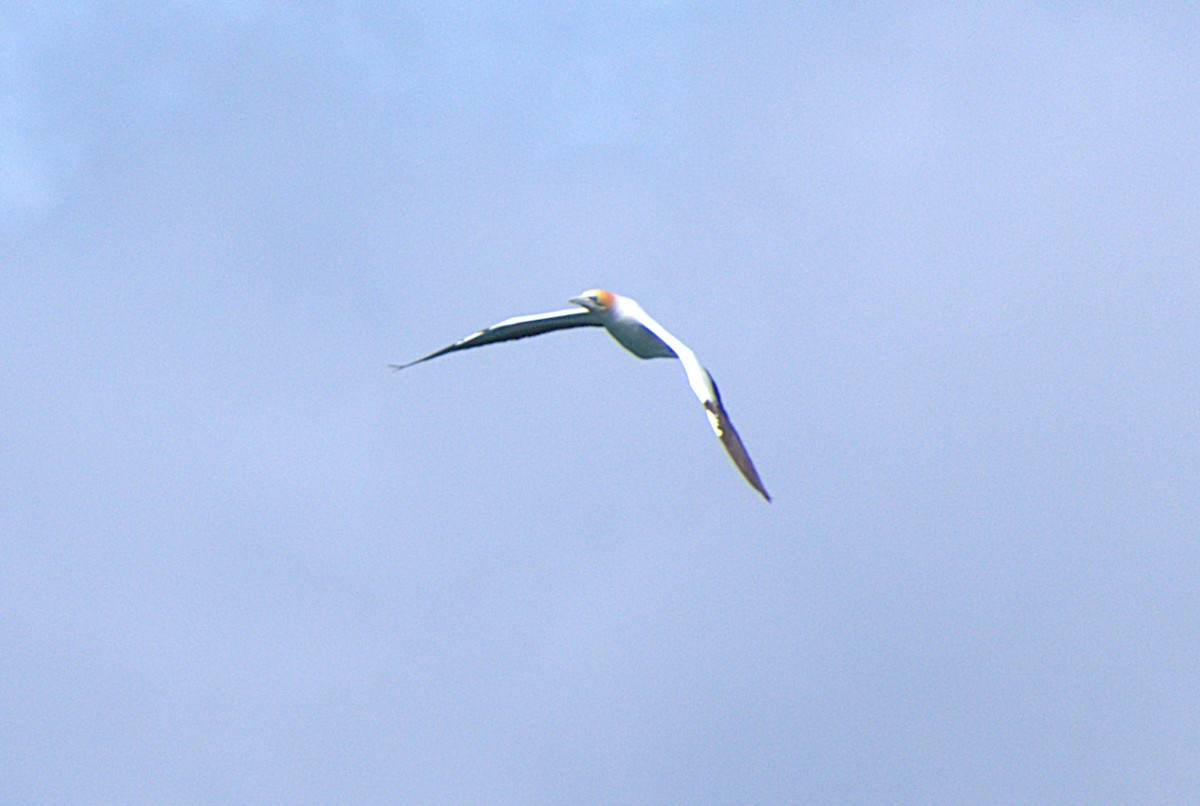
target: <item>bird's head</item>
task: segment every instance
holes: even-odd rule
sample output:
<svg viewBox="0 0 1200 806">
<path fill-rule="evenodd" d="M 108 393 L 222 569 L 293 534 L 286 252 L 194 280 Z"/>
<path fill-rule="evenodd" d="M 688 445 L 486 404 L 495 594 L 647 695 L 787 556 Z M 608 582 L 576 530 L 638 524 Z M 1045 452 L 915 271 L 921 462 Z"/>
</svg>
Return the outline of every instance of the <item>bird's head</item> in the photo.
<svg viewBox="0 0 1200 806">
<path fill-rule="evenodd" d="M 613 308 L 616 303 L 616 296 L 610 292 L 602 289 L 591 289 L 568 301 L 574 304 L 579 305 L 595 313 L 603 313 Z"/>
</svg>

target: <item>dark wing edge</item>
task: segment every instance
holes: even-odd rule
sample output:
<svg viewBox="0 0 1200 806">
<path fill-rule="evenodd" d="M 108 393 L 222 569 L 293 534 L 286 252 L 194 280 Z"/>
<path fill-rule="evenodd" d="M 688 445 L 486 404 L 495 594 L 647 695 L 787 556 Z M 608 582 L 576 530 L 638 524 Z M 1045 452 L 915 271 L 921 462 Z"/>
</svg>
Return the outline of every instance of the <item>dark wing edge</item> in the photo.
<svg viewBox="0 0 1200 806">
<path fill-rule="evenodd" d="M 768 502 L 772 500 L 761 479 L 746 449 L 722 404 L 717 386 L 711 375 L 707 375 L 714 392 L 713 400 L 704 402 L 704 406 L 719 438 L 734 463 L 743 476 Z"/>
<path fill-rule="evenodd" d="M 585 310 L 570 309 L 546 314 L 516 317 L 501 322 L 472 334 L 448 346 L 413 361 L 402 364 L 388 364 L 391 369 L 401 370 L 449 353 L 500 342 L 521 339 L 561 329 L 586 326 L 603 326 L 592 312 Z"/>
<path fill-rule="evenodd" d="M 389 364 L 389 367 L 394 370 L 401 370 L 446 354 L 452 352 L 469 348 L 475 346 L 481 346 L 474 343 L 475 340 L 489 332 L 486 328 L 455 343 L 413 361 L 402 364 Z"/>
</svg>

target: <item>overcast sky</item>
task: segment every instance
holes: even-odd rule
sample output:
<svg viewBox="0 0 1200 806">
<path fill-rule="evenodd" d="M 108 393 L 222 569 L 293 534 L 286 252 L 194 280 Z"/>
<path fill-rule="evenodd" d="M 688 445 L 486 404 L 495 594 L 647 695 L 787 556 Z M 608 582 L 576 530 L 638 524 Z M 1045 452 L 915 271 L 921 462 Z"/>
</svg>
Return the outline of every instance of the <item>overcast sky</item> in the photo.
<svg viewBox="0 0 1200 806">
<path fill-rule="evenodd" d="M 340 1 L 291 7 L 230 1 L 140 5 L 52 2 L 0 5 L 0 802 L 8 804 L 449 803 L 1185 803 L 1200 794 L 1200 18 L 1193 4 L 923 4 L 477 3 L 442 8 Z M 559 309 L 580 290 L 601 286 L 632 297 L 701 356 L 775 500 L 762 501 L 723 454 L 676 361 L 640 361 L 591 328 L 456 354 L 396 374 L 388 369 L 511 315 Z"/>
</svg>

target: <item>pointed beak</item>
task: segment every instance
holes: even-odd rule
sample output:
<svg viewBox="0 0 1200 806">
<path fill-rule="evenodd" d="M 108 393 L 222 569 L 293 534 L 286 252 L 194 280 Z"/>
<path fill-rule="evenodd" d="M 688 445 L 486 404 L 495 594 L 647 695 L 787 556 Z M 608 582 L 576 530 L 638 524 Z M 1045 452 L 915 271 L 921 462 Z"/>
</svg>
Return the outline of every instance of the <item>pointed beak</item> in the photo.
<svg viewBox="0 0 1200 806">
<path fill-rule="evenodd" d="M 592 310 L 592 304 L 590 300 L 581 297 L 569 298 L 568 302 L 586 308 L 584 309 Z"/>
</svg>

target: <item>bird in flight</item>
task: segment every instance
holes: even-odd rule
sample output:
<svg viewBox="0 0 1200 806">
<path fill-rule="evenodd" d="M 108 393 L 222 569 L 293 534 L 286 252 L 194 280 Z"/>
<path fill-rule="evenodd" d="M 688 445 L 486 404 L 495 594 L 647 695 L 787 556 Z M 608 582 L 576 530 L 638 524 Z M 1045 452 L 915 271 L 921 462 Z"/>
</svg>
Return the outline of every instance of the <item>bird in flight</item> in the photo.
<svg viewBox="0 0 1200 806">
<path fill-rule="evenodd" d="M 409 363 L 390 366 L 398 370 L 453 352 L 494 343 L 524 338 L 562 329 L 591 326 L 604 327 L 615 340 L 638 358 L 678 358 L 683 365 L 690 387 L 703 406 L 711 426 L 742 475 L 768 501 L 772 500 L 756 470 L 752 461 L 722 404 L 716 383 L 691 350 L 646 313 L 636 301 L 599 289 L 592 289 L 568 301 L 579 307 L 558 311 L 510 318 L 468 336 L 450 345 Z"/>
</svg>

